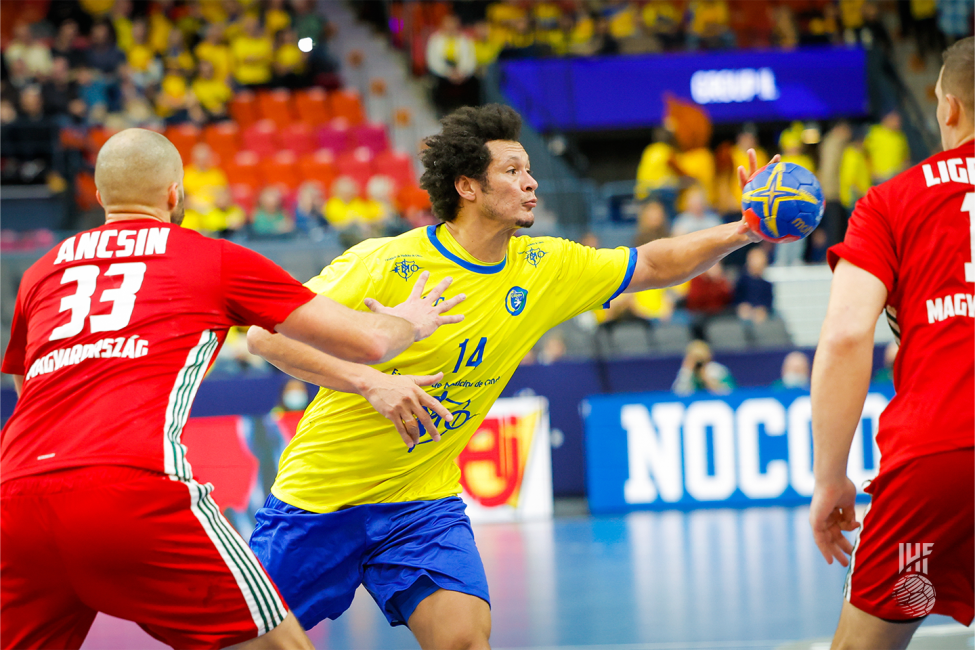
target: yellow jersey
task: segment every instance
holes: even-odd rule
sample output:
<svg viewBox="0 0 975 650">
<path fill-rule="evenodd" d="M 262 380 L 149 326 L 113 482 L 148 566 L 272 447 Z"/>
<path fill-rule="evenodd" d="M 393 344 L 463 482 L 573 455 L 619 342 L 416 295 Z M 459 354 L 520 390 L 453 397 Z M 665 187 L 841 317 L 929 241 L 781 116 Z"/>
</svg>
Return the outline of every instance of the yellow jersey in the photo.
<svg viewBox="0 0 975 650">
<path fill-rule="evenodd" d="M 441 383 L 424 388 L 454 415 L 449 424 L 435 414 L 431 416 L 443 439 L 435 443 L 426 433 L 410 452 L 393 425 L 360 396 L 322 388 L 303 416 L 294 438 L 283 452 L 272 494 L 291 505 L 319 514 L 354 505 L 438 499 L 460 494 L 459 469 L 455 462 L 520 363 L 544 333 L 560 323 L 611 300 L 628 286 L 637 260 L 635 248 L 596 249 L 558 238 L 511 237 L 505 258 L 497 264 L 484 264 L 465 251 L 442 225 L 419 228 L 396 237 L 366 240 L 346 252 L 305 285 L 351 308 L 366 311 L 363 301 L 369 296 L 390 307 L 406 300 L 420 272 L 429 271 L 428 291 L 449 275 L 454 279 L 444 299 L 463 293 L 468 297 L 454 311 L 465 314 L 462 323 L 442 327 L 389 362 L 372 366 L 385 373 L 409 375 L 445 374 Z"/>
</svg>

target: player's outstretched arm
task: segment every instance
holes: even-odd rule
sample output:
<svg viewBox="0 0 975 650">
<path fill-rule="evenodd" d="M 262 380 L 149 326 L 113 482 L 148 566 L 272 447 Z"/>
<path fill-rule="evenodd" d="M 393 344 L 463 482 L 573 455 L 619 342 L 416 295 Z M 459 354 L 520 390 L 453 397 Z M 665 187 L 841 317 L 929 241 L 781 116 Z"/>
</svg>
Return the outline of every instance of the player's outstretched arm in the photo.
<svg viewBox="0 0 975 650">
<path fill-rule="evenodd" d="M 702 273 L 730 253 L 752 242 L 759 241 L 759 237 L 750 230 L 744 220 L 737 223 L 723 225 L 676 237 L 655 240 L 637 248 L 638 257 L 633 276 L 626 292 L 630 293 L 678 285 Z"/>
<path fill-rule="evenodd" d="M 831 564 L 834 558 L 844 566 L 848 565 L 847 557 L 852 551 L 852 546 L 840 531 L 851 531 L 859 526 L 854 513 L 856 486 L 846 476 L 848 456 L 870 383 L 875 326 L 888 297 L 886 287 L 877 277 L 841 258 L 835 269 L 827 314 L 822 328 L 813 366 L 811 385 L 815 488 L 810 513 L 810 522 L 816 543 L 827 562 Z"/>
<path fill-rule="evenodd" d="M 638 248 L 638 258 L 632 279 L 626 291 L 631 293 L 656 288 L 668 287 L 683 283 L 703 272 L 730 253 L 750 243 L 761 241 L 760 237 L 751 231 L 743 217 L 741 221 L 712 228 L 672 238 L 655 240 Z M 758 170 L 755 150 L 748 149 L 749 170 L 738 167 L 739 184 L 743 188 Z M 780 156 L 775 156 L 770 164 L 778 161 Z"/>
<path fill-rule="evenodd" d="M 371 314 L 355 311 L 324 296 L 320 295 L 295 310 L 275 329 L 278 333 L 322 351 L 350 361 L 365 363 L 379 363 L 393 358 L 414 342 L 417 333 L 414 325 L 406 320 L 386 315 Z"/>
<path fill-rule="evenodd" d="M 437 304 L 438 299 L 451 283 L 451 278 L 443 279 L 425 298 L 422 293 L 430 273 L 423 272 L 407 300 L 394 308 L 386 308 L 375 300 L 367 299 L 366 303 L 374 313 L 370 314 L 351 309 L 321 295 L 295 310 L 284 322 L 278 325 L 277 332 L 331 355 L 350 361 L 365 363 L 381 363 L 394 358 L 413 343 L 429 336 L 442 325 L 460 322 L 464 316 L 444 314 L 466 298 L 463 294 Z"/>
</svg>

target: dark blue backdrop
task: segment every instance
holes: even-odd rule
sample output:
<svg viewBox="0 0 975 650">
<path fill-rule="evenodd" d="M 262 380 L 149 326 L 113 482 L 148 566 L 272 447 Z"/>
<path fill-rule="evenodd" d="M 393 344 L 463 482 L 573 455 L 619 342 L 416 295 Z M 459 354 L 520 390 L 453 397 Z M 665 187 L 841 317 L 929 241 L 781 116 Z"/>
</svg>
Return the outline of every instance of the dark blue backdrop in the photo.
<svg viewBox="0 0 975 650">
<path fill-rule="evenodd" d="M 581 58 L 507 60 L 499 64 L 501 91 L 535 129 L 573 131 L 642 128 L 662 123 L 665 92 L 703 104 L 714 122 L 805 120 L 857 116 L 867 113 L 866 58 L 863 50 L 856 47 L 818 47 L 787 51 L 776 50 L 709 53 L 690 53 Z"/>
<path fill-rule="evenodd" d="M 579 414 L 579 405 L 588 395 L 669 390 L 681 363 L 681 356 L 629 360 L 562 362 L 547 366 L 539 365 L 521 366 L 501 395 L 507 398 L 527 390 L 549 399 L 551 427 L 561 433 L 562 444 L 552 449 L 554 493 L 558 496 L 581 496 L 585 494 L 585 469 L 582 419 Z M 286 378 L 282 373 L 249 377 L 209 377 L 202 383 L 193 407 L 192 416 L 228 415 L 233 414 L 264 415 L 274 407 Z M 782 360 L 789 350 L 716 354 L 715 359 L 728 367 L 741 387 L 767 386 L 779 377 Z M 0 418 L 4 423 L 17 402 L 13 389 L 5 388 L 0 393 Z M 875 348 L 875 368 L 882 365 L 884 346 Z M 805 350 L 812 360 L 813 350 Z"/>
</svg>

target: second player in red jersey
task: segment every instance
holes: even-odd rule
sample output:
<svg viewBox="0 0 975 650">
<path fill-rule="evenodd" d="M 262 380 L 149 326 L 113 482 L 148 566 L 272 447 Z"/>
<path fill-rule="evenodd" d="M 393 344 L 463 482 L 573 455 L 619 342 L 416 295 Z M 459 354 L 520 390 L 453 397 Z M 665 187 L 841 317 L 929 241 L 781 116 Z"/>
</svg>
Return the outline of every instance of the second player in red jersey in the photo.
<svg viewBox="0 0 975 650">
<path fill-rule="evenodd" d="M 829 261 L 834 270 L 829 306 L 813 368 L 812 389 L 815 488 L 809 516 L 815 539 L 826 560 L 849 564 L 843 607 L 832 648 L 904 648 L 928 613 L 945 614 L 968 626 L 975 615 L 975 301 L 975 137 L 973 89 L 975 40 L 969 36 L 948 49 L 936 89 L 938 122 L 944 150 L 869 192 L 857 204 L 844 242 L 829 250 Z M 900 345 L 894 368 L 895 396 L 881 416 L 876 438 L 881 454 L 878 476 L 865 489 L 873 496 L 855 547 L 842 535 L 859 527 L 854 510 L 856 487 L 846 476 L 847 460 L 870 380 L 874 328 L 883 310 Z"/>
</svg>

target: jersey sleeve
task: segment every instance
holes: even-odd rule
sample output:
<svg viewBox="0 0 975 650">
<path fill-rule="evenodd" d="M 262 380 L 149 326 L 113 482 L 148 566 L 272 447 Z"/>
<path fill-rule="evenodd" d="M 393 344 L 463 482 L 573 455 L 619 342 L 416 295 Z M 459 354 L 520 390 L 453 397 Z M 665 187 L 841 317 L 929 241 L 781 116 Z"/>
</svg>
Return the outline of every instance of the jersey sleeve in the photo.
<svg viewBox="0 0 975 650">
<path fill-rule="evenodd" d="M 0 370 L 4 373 L 14 375 L 26 375 L 25 361 L 27 340 L 27 320 L 23 312 L 20 294 L 18 294 L 12 321 L 9 341 L 3 357 L 2 366 Z"/>
<path fill-rule="evenodd" d="M 296 309 L 314 298 L 314 294 L 293 278 L 283 269 L 257 252 L 229 242 L 223 242 L 222 284 L 226 310 L 232 323 L 236 325 L 257 325 L 271 332 Z"/>
<path fill-rule="evenodd" d="M 369 297 L 378 299 L 371 274 L 359 256 L 354 253 L 348 252 L 337 258 L 318 275 L 304 285 L 317 294 L 324 294 L 333 300 L 347 307 L 354 309 L 363 309 L 364 299 Z"/>
<path fill-rule="evenodd" d="M 882 194 L 874 187 L 857 203 L 850 220 L 844 241 L 831 247 L 826 254 L 830 267 L 834 269 L 840 258 L 844 259 L 877 277 L 885 286 L 889 294 L 893 292 L 898 263 L 895 242 L 890 221 L 891 215 Z"/>
<path fill-rule="evenodd" d="M 637 260 L 636 248 L 597 249 L 566 240 L 560 240 L 562 246 L 559 255 L 559 275 L 554 287 L 553 296 L 558 303 L 551 313 L 555 323 L 564 322 L 583 312 L 589 311 L 601 305 L 608 309 L 608 303 L 626 289 L 632 278 Z"/>
</svg>

